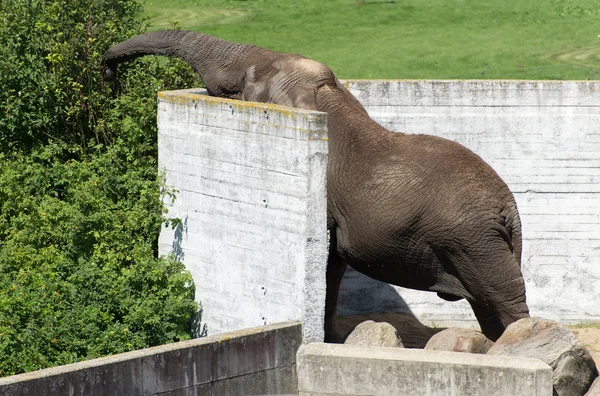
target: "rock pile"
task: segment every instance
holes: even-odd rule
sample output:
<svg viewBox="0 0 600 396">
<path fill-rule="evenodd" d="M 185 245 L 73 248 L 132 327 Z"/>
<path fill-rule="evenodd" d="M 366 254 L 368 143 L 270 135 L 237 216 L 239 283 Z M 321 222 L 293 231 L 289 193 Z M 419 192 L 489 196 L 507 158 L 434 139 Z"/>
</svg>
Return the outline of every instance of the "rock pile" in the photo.
<svg viewBox="0 0 600 396">
<path fill-rule="evenodd" d="M 454 328 L 446 329 L 432 336 L 424 348 L 428 350 L 440 350 L 483 354 L 527 357 L 540 359 L 552 368 L 554 392 L 554 396 L 600 396 L 600 380 L 594 360 L 587 349 L 572 331 L 556 322 L 540 318 L 524 318 L 508 326 L 503 335 L 494 343 L 488 339 L 480 332 L 472 329 Z M 364 346 L 391 347 L 404 347 L 395 327 L 388 323 L 368 320 L 359 324 L 346 339 L 345 344 Z"/>
</svg>

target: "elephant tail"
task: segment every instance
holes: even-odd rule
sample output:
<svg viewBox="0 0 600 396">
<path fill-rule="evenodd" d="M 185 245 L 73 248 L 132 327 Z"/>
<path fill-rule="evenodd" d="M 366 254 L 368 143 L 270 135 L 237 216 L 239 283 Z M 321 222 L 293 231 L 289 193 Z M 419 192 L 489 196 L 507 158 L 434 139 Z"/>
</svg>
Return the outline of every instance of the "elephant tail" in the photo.
<svg viewBox="0 0 600 396">
<path fill-rule="evenodd" d="M 502 210 L 501 216 L 509 240 L 507 241 L 511 246 L 513 254 L 519 265 L 521 265 L 522 245 L 522 234 L 520 216 L 515 202 L 513 201 Z"/>
</svg>

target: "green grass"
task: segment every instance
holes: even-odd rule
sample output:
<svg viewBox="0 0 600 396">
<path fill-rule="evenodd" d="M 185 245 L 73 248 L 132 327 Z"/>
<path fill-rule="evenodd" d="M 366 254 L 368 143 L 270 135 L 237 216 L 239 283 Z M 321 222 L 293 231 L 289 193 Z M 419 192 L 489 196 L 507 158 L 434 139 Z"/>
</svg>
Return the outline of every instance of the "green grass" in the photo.
<svg viewBox="0 0 600 396">
<path fill-rule="evenodd" d="M 329 65 L 340 78 L 437 78 L 460 79 L 484 78 L 491 79 L 586 79 L 595 72 L 594 79 L 600 79 L 600 3 L 596 0 L 487 0 L 293 0 L 148 0 L 147 9 L 155 29 L 166 28 L 171 20 L 177 20 L 182 28 L 199 31 L 237 42 L 250 43 L 279 51 L 299 53 Z"/>
</svg>

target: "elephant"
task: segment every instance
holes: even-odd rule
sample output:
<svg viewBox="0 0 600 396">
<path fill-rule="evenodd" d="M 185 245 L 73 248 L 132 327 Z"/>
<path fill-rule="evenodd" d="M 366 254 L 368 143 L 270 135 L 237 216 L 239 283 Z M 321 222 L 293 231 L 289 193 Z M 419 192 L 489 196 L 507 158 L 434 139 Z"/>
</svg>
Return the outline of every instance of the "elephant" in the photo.
<svg viewBox="0 0 600 396">
<path fill-rule="evenodd" d="M 335 317 L 340 283 L 347 265 L 377 280 L 407 288 L 435 292 L 443 299 L 450 301 L 465 299 L 469 302 L 484 334 L 494 342 L 510 323 L 529 316 L 521 264 L 522 239 L 520 218 L 515 200 L 510 190 L 496 172 L 476 154 L 458 143 L 440 137 L 389 131 L 372 120 L 366 110 L 325 65 L 297 54 L 282 53 L 247 44 L 239 44 L 196 32 L 170 30 L 137 35 L 108 49 L 102 62 L 102 75 L 107 82 L 116 79 L 118 63 L 149 54 L 177 57 L 188 63 L 203 79 L 210 95 L 249 101 L 266 102 L 325 112 L 328 116 L 329 157 L 327 171 L 327 226 L 331 237 L 326 274 L 325 341 L 336 342 Z"/>
</svg>

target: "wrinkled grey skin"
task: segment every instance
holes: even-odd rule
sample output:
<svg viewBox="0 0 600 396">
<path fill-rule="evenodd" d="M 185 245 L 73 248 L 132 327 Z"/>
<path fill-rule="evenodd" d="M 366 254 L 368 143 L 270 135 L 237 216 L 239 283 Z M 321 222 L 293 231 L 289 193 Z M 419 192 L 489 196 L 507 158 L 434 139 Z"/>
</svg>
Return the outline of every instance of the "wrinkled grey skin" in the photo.
<svg viewBox="0 0 600 396">
<path fill-rule="evenodd" d="M 202 34 L 182 31 L 163 31 L 134 37 L 109 49 L 103 61 L 103 75 L 106 80 L 114 80 L 118 63 L 147 54 L 159 54 L 181 58 L 192 66 L 202 77 L 210 94 L 222 97 L 279 104 L 327 112 L 329 136 L 328 189 L 328 228 L 332 232 L 327 273 L 327 295 L 325 319 L 326 340 L 335 342 L 334 319 L 340 282 L 347 265 L 375 279 L 403 287 L 436 292 L 441 298 L 451 301 L 466 299 L 471 305 L 485 335 L 495 341 L 508 325 L 521 318 L 529 317 L 521 268 L 521 225 L 515 201 L 506 184 L 483 160 L 460 144 L 438 137 L 390 132 L 372 120 L 359 102 L 342 86 L 328 67 L 299 55 L 280 53 L 249 45 L 237 44 Z"/>
</svg>

